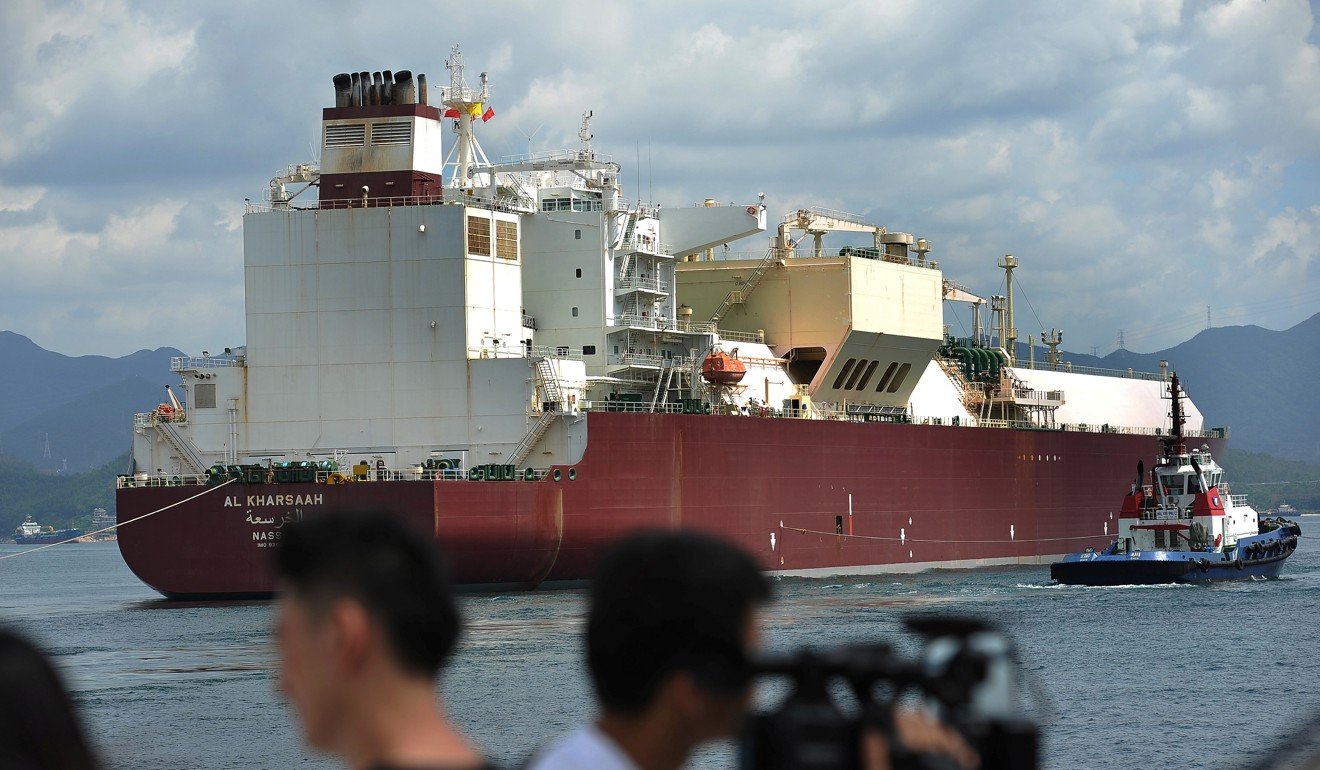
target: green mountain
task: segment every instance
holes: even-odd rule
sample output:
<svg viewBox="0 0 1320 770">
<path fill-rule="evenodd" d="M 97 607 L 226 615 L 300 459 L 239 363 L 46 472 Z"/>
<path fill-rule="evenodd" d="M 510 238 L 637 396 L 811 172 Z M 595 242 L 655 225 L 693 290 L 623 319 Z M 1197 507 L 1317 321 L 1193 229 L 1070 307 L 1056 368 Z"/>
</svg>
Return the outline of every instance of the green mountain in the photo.
<svg viewBox="0 0 1320 770">
<path fill-rule="evenodd" d="M 1075 365 L 1156 372 L 1162 359 L 1178 372 L 1187 392 L 1202 413 L 1208 425 L 1230 427 L 1230 445 L 1239 449 L 1320 465 L 1320 399 L 1315 388 L 1320 379 L 1320 313 L 1285 331 L 1274 331 L 1255 326 L 1218 327 L 1202 331 L 1191 339 L 1171 348 L 1147 354 L 1119 350 L 1104 357 L 1067 353 L 1064 358 Z M 1043 361 L 1044 355 L 1038 347 L 1036 358 Z"/>
<path fill-rule="evenodd" d="M 0 537 L 9 537 L 28 514 L 36 521 L 59 529 L 74 526 L 85 526 L 93 508 L 100 507 L 114 513 L 115 478 L 128 466 L 128 451 L 95 470 L 69 475 L 58 475 L 43 473 L 33 465 L 0 455 Z"/>
</svg>

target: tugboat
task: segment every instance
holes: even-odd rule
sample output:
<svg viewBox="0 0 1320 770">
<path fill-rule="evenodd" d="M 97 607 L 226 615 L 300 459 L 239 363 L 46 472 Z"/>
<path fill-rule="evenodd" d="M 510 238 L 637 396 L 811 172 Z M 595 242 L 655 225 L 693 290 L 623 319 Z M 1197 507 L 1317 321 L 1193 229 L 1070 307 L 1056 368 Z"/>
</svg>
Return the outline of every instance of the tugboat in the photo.
<svg viewBox="0 0 1320 770">
<path fill-rule="evenodd" d="M 44 527 L 33 521 L 31 515 L 25 517 L 25 521 L 16 528 L 14 535 L 14 543 L 22 545 L 40 545 L 56 543 L 81 537 L 83 533 L 80 529 L 73 529 L 55 530 L 49 526 Z"/>
<path fill-rule="evenodd" d="M 1245 495 L 1230 494 L 1221 469 L 1205 446 L 1190 452 L 1184 439 L 1182 397 L 1178 375 L 1173 373 L 1170 386 L 1172 430 L 1146 484 L 1143 461 L 1138 461 L 1136 479 L 1122 504 L 1117 539 L 1101 552 L 1090 547 L 1051 565 L 1051 577 L 1058 583 L 1097 586 L 1184 583 L 1278 577 L 1286 559 L 1295 551 L 1301 532 L 1299 524 L 1282 518 L 1261 517 L 1246 502 Z"/>
</svg>

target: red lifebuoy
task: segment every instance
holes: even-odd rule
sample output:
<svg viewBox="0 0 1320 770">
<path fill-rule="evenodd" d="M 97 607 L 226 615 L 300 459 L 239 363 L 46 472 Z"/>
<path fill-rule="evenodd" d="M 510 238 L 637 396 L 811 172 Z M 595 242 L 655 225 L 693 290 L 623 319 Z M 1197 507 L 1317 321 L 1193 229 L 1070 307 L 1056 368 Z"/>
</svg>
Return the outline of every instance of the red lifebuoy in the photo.
<svg viewBox="0 0 1320 770">
<path fill-rule="evenodd" d="M 756 216 L 758 212 L 757 206 L 748 206 L 746 209 L 747 213 L 750 215 Z"/>
</svg>

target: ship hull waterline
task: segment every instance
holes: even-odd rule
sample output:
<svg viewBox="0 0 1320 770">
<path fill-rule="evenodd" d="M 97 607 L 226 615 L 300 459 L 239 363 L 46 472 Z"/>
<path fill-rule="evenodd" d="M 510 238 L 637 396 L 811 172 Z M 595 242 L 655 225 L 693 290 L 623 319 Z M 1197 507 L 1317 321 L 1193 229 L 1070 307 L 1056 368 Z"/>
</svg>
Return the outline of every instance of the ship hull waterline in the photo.
<svg viewBox="0 0 1320 770">
<path fill-rule="evenodd" d="M 603 549 L 628 532 L 649 528 L 698 530 L 726 537 L 751 552 L 767 572 L 816 576 L 912 571 L 932 568 L 1047 563 L 1082 547 L 1104 547 L 1117 532 L 1114 492 L 1129 487 L 1136 459 L 1150 455 L 1159 439 L 1150 435 L 668 414 L 590 413 L 587 449 L 579 463 L 541 481 L 388 481 L 339 484 L 230 484 L 224 487 L 128 487 L 117 491 L 118 543 L 127 565 L 148 585 L 171 599 L 217 599 L 269 596 L 275 587 L 269 558 L 286 522 L 335 510 L 387 510 L 430 536 L 449 555 L 457 583 L 502 591 L 585 581 Z M 1223 439 L 1206 438 L 1213 451 L 1221 451 Z M 196 499 L 156 512 L 202 492 Z"/>
</svg>

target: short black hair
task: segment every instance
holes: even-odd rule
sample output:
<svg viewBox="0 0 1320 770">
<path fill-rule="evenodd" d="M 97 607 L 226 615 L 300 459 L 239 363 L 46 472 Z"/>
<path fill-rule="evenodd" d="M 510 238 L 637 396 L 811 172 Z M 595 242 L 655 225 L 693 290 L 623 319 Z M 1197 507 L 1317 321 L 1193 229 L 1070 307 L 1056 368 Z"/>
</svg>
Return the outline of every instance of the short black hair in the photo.
<svg viewBox="0 0 1320 770">
<path fill-rule="evenodd" d="M 343 597 L 358 600 L 383 629 L 399 665 L 406 670 L 434 677 L 455 646 L 459 636 L 461 621 L 451 584 L 447 563 L 434 543 L 428 542 L 392 514 L 333 512 L 288 525 L 274 556 L 276 571 L 298 599 L 307 601 L 315 610 Z"/>
<path fill-rule="evenodd" d="M 689 532 L 644 532 L 622 539 L 601 558 L 591 584 L 587 639 L 587 662 L 599 701 L 606 710 L 636 714 L 648 708 L 661 684 L 672 674 L 686 672 L 707 692 L 732 694 L 744 691 L 750 678 L 745 635 L 754 608 L 770 598 L 770 586 L 749 554 L 718 538 Z"/>
<path fill-rule="evenodd" d="M 91 770 L 98 765 L 62 680 L 45 655 L 23 636 L 0 628 L 0 767 L 11 768 Z"/>
</svg>

